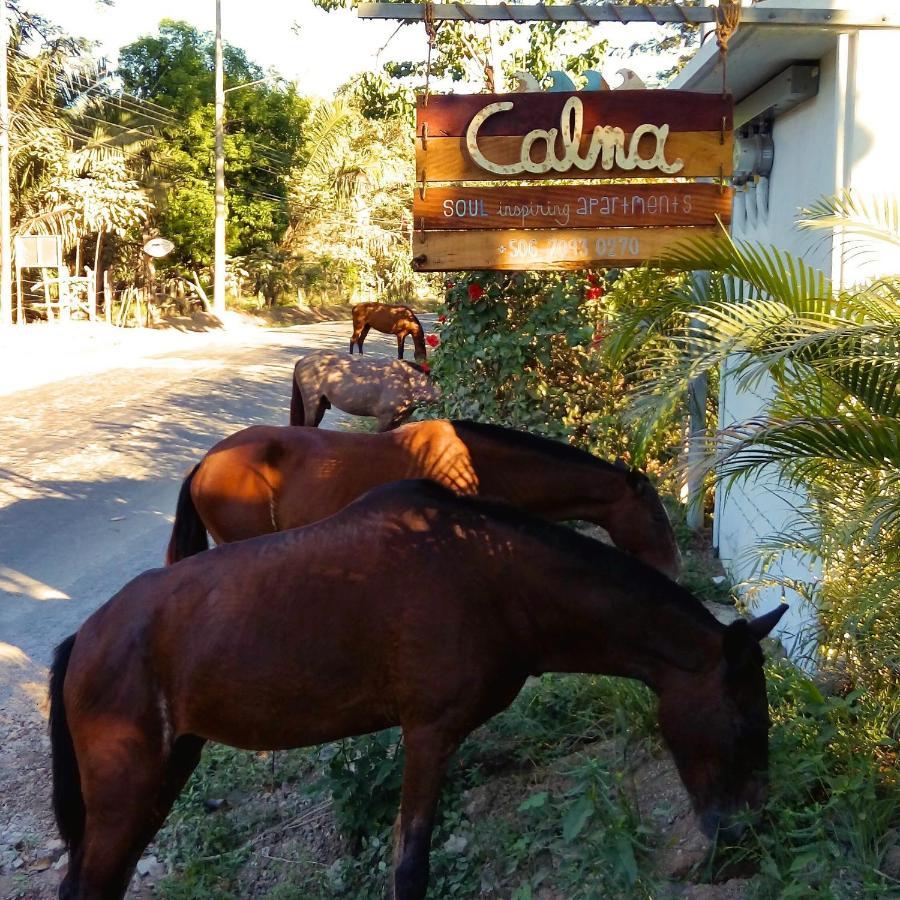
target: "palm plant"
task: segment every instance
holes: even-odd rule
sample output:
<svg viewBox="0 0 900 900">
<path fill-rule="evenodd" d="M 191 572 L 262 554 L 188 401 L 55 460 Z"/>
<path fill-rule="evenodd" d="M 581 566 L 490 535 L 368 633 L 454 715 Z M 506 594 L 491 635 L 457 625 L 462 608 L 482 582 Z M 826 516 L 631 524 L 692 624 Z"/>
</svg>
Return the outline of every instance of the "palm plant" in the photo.
<svg viewBox="0 0 900 900">
<path fill-rule="evenodd" d="M 95 233 L 95 269 L 98 263 L 104 234 L 122 235 L 146 218 L 150 204 L 148 195 L 136 181 L 131 162 L 141 141 L 130 135 L 127 148 L 121 135 L 89 124 L 102 103 L 102 94 L 91 92 L 102 84 L 103 74 L 83 43 L 57 35 L 47 23 L 19 11 L 10 45 L 9 80 L 11 123 L 12 217 L 14 234 L 52 234 L 61 236 L 65 250 L 75 249 L 79 257 L 83 238 Z"/>
<path fill-rule="evenodd" d="M 306 161 L 291 178 L 290 193 L 293 221 L 284 243 L 305 256 L 321 257 L 338 255 L 364 273 L 369 285 L 377 294 L 390 294 L 393 299 L 410 299 L 413 289 L 407 242 L 410 160 L 396 149 L 410 145 L 407 121 L 402 117 L 374 120 L 364 117 L 355 96 L 340 96 L 315 108 L 306 128 Z"/>
<path fill-rule="evenodd" d="M 670 255 L 665 265 L 679 271 L 709 271 L 709 277 L 680 279 L 665 293 L 623 313 L 607 346 L 611 359 L 625 365 L 636 347 L 652 349 L 634 395 L 634 413 L 644 440 L 675 410 L 692 378 L 721 368 L 744 390 L 771 385 L 771 399 L 754 419 L 728 424 L 710 439 L 704 463 L 726 490 L 738 479 L 753 478 L 770 469 L 782 480 L 801 487 L 807 499 L 797 518 L 781 534 L 769 536 L 761 548 L 764 567 L 785 551 L 800 552 L 820 562 L 822 577 L 805 585 L 792 584 L 817 604 L 825 631 L 822 647 L 865 671 L 865 677 L 897 683 L 900 674 L 900 496 L 900 276 L 882 276 L 843 290 L 811 266 L 778 250 L 724 238 L 701 240 Z M 867 201 L 847 193 L 805 211 L 800 227 L 840 231 L 856 255 L 875 243 L 900 246 L 900 205 L 895 201 Z"/>
</svg>

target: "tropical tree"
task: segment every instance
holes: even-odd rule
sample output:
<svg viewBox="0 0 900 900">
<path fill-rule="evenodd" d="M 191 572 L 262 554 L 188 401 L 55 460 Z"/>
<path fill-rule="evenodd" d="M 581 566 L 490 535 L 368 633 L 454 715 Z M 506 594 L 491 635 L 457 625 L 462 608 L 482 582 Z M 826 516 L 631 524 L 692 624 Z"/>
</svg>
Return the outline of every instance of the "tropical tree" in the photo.
<svg viewBox="0 0 900 900">
<path fill-rule="evenodd" d="M 296 169 L 289 188 L 293 221 L 285 242 L 297 255 L 311 261 L 326 259 L 330 268 L 340 267 L 345 275 L 345 288 L 363 287 L 369 294 L 397 301 L 411 301 L 415 295 L 415 280 L 409 263 L 410 187 L 412 148 L 408 121 L 404 115 L 367 118 L 359 95 L 350 87 L 334 100 L 320 103 L 314 110 L 306 130 L 305 163 Z"/>
<path fill-rule="evenodd" d="M 212 36 L 185 23 L 166 19 L 160 23 L 158 33 L 135 41 L 121 50 L 118 72 L 127 101 L 116 110 L 117 120 L 128 126 L 134 119 L 152 124 L 155 140 L 147 155 L 147 173 L 159 184 L 158 211 L 154 224 L 177 244 L 174 252 L 165 265 L 189 270 L 211 264 L 214 199 L 214 44 Z M 303 130 L 309 103 L 297 93 L 296 87 L 273 74 L 259 84 L 266 74 L 238 48 L 226 46 L 224 56 L 226 87 L 249 86 L 228 93 L 225 149 L 229 216 L 226 243 L 228 254 L 239 256 L 277 246 L 289 224 L 286 183 L 290 173 L 303 159 Z"/>
<path fill-rule="evenodd" d="M 821 642 L 825 654 L 837 655 L 871 685 L 900 683 L 900 511 L 900 276 L 882 276 L 843 290 L 811 266 L 778 249 L 725 239 L 700 241 L 670 256 L 666 264 L 681 271 L 709 270 L 709 279 L 687 279 L 619 316 L 607 348 L 611 361 L 621 363 L 637 347 L 654 344 L 640 388 L 633 392 L 633 416 L 645 438 L 666 419 L 694 377 L 724 368 L 742 389 L 768 383 L 773 398 L 753 420 L 724 424 L 711 440 L 705 462 L 726 490 L 737 481 L 769 471 L 802 489 L 807 499 L 796 518 L 782 533 L 768 537 L 760 548 L 764 567 L 787 550 L 804 555 L 821 566 L 822 577 L 806 583 L 790 583 L 818 607 L 824 629 Z M 900 245 L 900 210 L 896 202 L 873 202 L 848 193 L 808 209 L 799 225 L 808 229 L 839 229 L 854 240 L 853 253 L 861 241 Z"/>
</svg>

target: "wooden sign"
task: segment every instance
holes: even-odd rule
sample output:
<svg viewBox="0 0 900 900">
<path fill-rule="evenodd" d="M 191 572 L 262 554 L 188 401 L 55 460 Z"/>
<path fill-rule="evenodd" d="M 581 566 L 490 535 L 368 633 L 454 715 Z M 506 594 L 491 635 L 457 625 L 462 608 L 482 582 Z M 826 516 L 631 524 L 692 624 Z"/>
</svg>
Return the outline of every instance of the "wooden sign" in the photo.
<svg viewBox="0 0 900 900">
<path fill-rule="evenodd" d="M 417 101 L 416 178 L 421 182 L 633 178 L 676 178 L 730 175 L 732 163 L 732 99 L 727 95 L 668 90 L 640 91 L 595 91 L 435 96 Z"/>
<path fill-rule="evenodd" d="M 61 238 L 57 235 L 19 235 L 14 238 L 14 249 L 16 260 L 16 265 L 20 268 L 53 268 L 58 267 L 62 251 Z"/>
<path fill-rule="evenodd" d="M 428 231 L 517 228 L 551 228 L 576 229 L 587 228 L 685 226 L 729 224 L 732 202 L 732 189 L 723 190 L 716 184 L 683 183 L 657 184 L 572 185 L 540 185 L 516 187 L 428 187 L 424 198 L 416 190 L 413 208 L 415 229 Z"/>
<path fill-rule="evenodd" d="M 532 230 L 489 230 L 458 232 L 413 232 L 413 266 L 419 271 L 450 271 L 471 269 L 492 270 L 566 270 L 597 266 L 633 266 L 661 258 L 666 252 L 692 238 L 724 235 L 719 227 L 702 226 L 689 228 L 643 228 Z"/>
</svg>

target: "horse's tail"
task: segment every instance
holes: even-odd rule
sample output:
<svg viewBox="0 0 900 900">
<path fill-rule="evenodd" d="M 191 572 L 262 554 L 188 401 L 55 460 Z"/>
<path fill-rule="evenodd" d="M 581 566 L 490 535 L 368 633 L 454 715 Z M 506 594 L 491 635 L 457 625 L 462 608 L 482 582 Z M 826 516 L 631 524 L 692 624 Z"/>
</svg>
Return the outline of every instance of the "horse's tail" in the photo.
<svg viewBox="0 0 900 900">
<path fill-rule="evenodd" d="M 178 497 L 172 533 L 166 555 L 166 564 L 170 565 L 183 559 L 210 549 L 205 526 L 196 509 L 191 493 L 192 482 L 200 465 L 198 462 L 183 481 Z"/>
<path fill-rule="evenodd" d="M 78 763 L 67 718 L 64 702 L 64 682 L 76 636 L 72 634 L 56 647 L 50 673 L 49 685 L 50 707 L 49 723 L 52 755 L 52 799 L 54 812 L 60 836 L 71 850 L 77 849 L 83 839 L 86 816 Z"/>
<path fill-rule="evenodd" d="M 305 424 L 304 406 L 302 396 L 297 381 L 296 372 L 292 380 L 292 390 L 290 410 L 290 426 L 301 426 Z"/>
</svg>

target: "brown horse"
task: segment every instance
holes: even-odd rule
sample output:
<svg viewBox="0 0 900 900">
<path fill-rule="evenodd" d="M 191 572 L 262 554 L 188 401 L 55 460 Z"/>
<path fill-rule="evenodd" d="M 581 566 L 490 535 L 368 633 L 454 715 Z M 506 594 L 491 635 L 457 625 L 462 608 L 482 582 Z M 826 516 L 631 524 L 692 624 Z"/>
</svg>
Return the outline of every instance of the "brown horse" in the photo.
<svg viewBox="0 0 900 900">
<path fill-rule="evenodd" d="M 329 350 L 307 352 L 299 358 L 294 368 L 290 414 L 290 424 L 318 427 L 327 409 L 333 406 L 352 415 L 376 417 L 379 432 L 396 428 L 418 405 L 438 399 L 440 390 L 430 377 L 427 368 L 411 362 L 400 360 L 349 358 L 344 354 Z"/>
<path fill-rule="evenodd" d="M 113 900 L 124 895 L 132 869 L 194 769 L 206 739 L 254 751 L 307 746 L 400 725 L 406 749 L 391 895 L 397 900 L 420 900 L 426 895 L 430 836 L 447 763 L 467 734 L 511 704 L 529 676 L 551 671 L 608 674 L 640 679 L 658 693 L 660 727 L 706 833 L 728 828 L 733 815 L 764 800 L 769 726 L 760 641 L 783 611 L 723 627 L 692 595 L 663 575 L 610 547 L 511 508 L 462 497 L 425 480 L 381 486 L 337 515 L 315 525 L 228 545 L 167 568 L 149 571 L 127 585 L 57 649 L 50 682 L 55 813 L 71 861 L 59 894 L 65 900 Z"/>
<path fill-rule="evenodd" d="M 363 354 L 363 344 L 371 327 L 383 333 L 397 335 L 398 359 L 403 359 L 406 336 L 412 336 L 414 347 L 414 357 L 417 363 L 423 363 L 426 359 L 425 331 L 423 327 L 411 309 L 406 306 L 368 302 L 354 305 L 352 309 L 353 332 L 350 343 L 350 353 L 353 354 L 354 344 L 359 348 L 359 354 Z"/>
<path fill-rule="evenodd" d="M 680 562 L 676 540 L 661 500 L 646 475 L 604 462 L 569 445 L 513 429 L 464 421 L 434 420 L 407 424 L 394 431 L 380 435 L 262 426 L 254 426 L 235 433 L 214 446 L 186 478 L 180 492 L 166 562 L 174 562 L 208 548 L 207 530 L 219 544 L 312 523 L 336 512 L 374 486 L 406 478 L 428 477 L 459 493 L 506 501 L 552 520 L 582 519 L 604 527 L 617 546 L 675 578 L 679 572 Z"/>
</svg>

